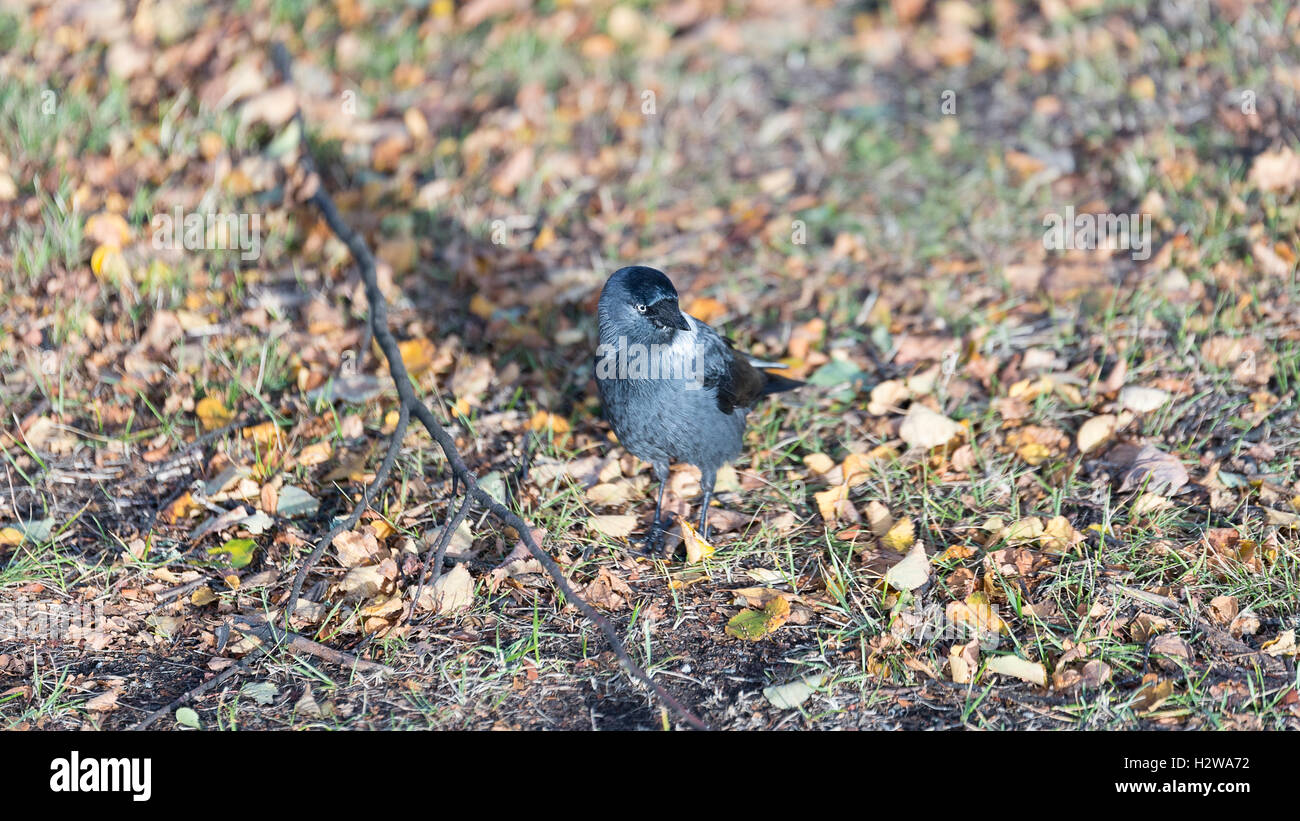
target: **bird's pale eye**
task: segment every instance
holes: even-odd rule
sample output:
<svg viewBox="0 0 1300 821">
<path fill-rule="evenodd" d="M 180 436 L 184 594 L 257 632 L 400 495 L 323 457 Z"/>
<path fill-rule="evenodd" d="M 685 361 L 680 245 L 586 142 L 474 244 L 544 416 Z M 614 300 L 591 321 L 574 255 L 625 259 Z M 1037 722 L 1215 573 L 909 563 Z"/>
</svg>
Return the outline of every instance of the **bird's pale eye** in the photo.
<svg viewBox="0 0 1300 821">
<path fill-rule="evenodd" d="M 637 304 L 636 307 L 639 313 L 644 314 L 646 313 L 647 307 L 645 304 Z"/>
</svg>

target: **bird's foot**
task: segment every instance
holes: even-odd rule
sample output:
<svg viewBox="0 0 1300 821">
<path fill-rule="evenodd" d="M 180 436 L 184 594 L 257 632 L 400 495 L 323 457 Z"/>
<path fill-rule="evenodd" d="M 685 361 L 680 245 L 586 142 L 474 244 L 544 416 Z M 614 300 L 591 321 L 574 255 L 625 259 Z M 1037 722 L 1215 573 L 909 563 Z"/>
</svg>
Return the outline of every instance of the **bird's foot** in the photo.
<svg viewBox="0 0 1300 821">
<path fill-rule="evenodd" d="M 666 531 L 659 522 L 654 522 L 643 539 L 639 541 L 638 554 L 653 558 L 663 558 L 665 553 L 665 541 Z"/>
</svg>

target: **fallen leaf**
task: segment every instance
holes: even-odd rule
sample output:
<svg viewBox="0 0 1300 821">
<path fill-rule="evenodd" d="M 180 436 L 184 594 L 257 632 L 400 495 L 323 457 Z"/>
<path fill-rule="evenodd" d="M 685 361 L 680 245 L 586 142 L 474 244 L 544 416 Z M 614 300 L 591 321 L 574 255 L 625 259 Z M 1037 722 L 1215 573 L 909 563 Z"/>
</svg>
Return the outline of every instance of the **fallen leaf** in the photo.
<svg viewBox="0 0 1300 821">
<path fill-rule="evenodd" d="M 930 563 L 922 544 L 918 541 L 902 560 L 887 570 L 885 576 L 885 581 L 891 588 L 901 591 L 911 591 L 923 585 L 928 581 L 930 574 Z M 910 532 L 910 520 L 906 519 L 902 521 L 908 523 Z"/>
<path fill-rule="evenodd" d="M 1109 440 L 1114 434 L 1117 423 L 1117 416 L 1110 414 L 1103 414 L 1092 418 L 1083 423 L 1077 434 L 1077 445 L 1081 454 L 1086 454 L 1096 449 Z"/>
<path fill-rule="evenodd" d="M 979 664 L 979 639 L 974 639 L 964 644 L 955 644 L 950 647 L 949 654 L 949 666 L 953 683 L 966 684 L 972 681 Z"/>
<path fill-rule="evenodd" d="M 209 396 L 199 401 L 195 407 L 195 411 L 203 428 L 208 431 L 223 427 L 231 422 L 233 418 L 233 413 L 225 407 L 219 399 Z"/>
<path fill-rule="evenodd" d="M 635 528 L 637 521 L 636 516 L 620 514 L 592 515 L 587 520 L 588 528 L 608 537 L 617 539 L 626 538 Z"/>
<path fill-rule="evenodd" d="M 1141 487 L 1145 491 L 1166 496 L 1172 495 L 1189 481 L 1189 476 L 1181 461 L 1147 443 L 1137 452 L 1124 475 L 1119 492 Z"/>
<path fill-rule="evenodd" d="M 458 563 L 449 571 L 443 574 L 433 586 L 431 593 L 434 607 L 438 615 L 445 615 L 468 609 L 472 605 L 474 597 L 474 581 L 466 566 Z"/>
<path fill-rule="evenodd" d="M 1282 632 L 1275 638 L 1261 645 L 1261 651 L 1268 655 L 1276 657 L 1281 656 L 1297 656 L 1297 648 L 1295 629 L 1289 629 Z"/>
<path fill-rule="evenodd" d="M 773 598 L 762 610 L 743 610 L 728 621 L 725 631 L 728 635 L 748 641 L 756 641 L 773 632 L 786 622 L 790 614 L 790 605 L 783 597 Z"/>
<path fill-rule="evenodd" d="M 679 517 L 678 522 L 680 526 L 687 557 L 687 564 L 697 564 L 705 559 L 713 556 L 716 549 L 713 545 L 706 541 L 702 537 L 690 523 L 685 518 Z"/>
<path fill-rule="evenodd" d="M 1041 663 L 1031 662 L 1013 655 L 994 656 L 985 666 L 988 671 L 1018 678 L 1040 686 L 1046 686 L 1047 676 L 1045 668 Z"/>
<path fill-rule="evenodd" d="M 207 555 L 214 557 L 225 557 L 233 568 L 242 568 L 248 566 L 252 561 L 257 544 L 253 539 L 244 538 L 230 539 L 222 545 L 212 547 L 207 550 Z"/>
<path fill-rule="evenodd" d="M 965 431 L 962 425 L 918 403 L 912 403 L 900 428 L 899 435 L 909 446 L 927 450 L 947 444 Z"/>
<path fill-rule="evenodd" d="M 771 686 L 764 689 L 763 693 L 768 702 L 778 709 L 787 710 L 796 708 L 803 704 L 816 690 L 824 684 L 826 677 L 823 673 L 813 676 L 809 676 L 780 685 Z"/>
<path fill-rule="evenodd" d="M 1167 391 L 1159 389 L 1135 386 L 1127 386 L 1120 391 L 1118 399 L 1121 406 L 1138 413 L 1148 413 L 1156 410 L 1164 405 L 1169 399 L 1170 395 Z"/>
</svg>

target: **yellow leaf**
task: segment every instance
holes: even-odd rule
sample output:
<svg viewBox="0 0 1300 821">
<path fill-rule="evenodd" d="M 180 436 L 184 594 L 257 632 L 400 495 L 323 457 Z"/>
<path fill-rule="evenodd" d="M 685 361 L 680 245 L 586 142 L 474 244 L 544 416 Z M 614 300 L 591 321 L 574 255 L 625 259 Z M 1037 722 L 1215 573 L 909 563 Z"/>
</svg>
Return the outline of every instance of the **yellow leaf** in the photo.
<svg viewBox="0 0 1300 821">
<path fill-rule="evenodd" d="M 1040 686 L 1046 686 L 1046 672 L 1044 666 L 1040 663 L 1036 663 L 1011 655 L 995 656 L 988 662 L 986 669 L 992 672 L 1015 677 Z"/>
<path fill-rule="evenodd" d="M 910 518 L 903 518 L 892 525 L 881 539 L 883 546 L 892 550 L 902 552 L 908 550 L 912 545 L 915 539 L 915 528 Z"/>
<path fill-rule="evenodd" d="M 1051 454 L 1050 450 L 1045 446 L 1036 442 L 1032 442 L 1021 445 L 1017 451 L 1018 455 L 1030 466 L 1037 466 L 1048 458 Z"/>
<path fill-rule="evenodd" d="M 233 419 L 233 415 L 218 398 L 209 396 L 199 401 L 196 406 L 196 412 L 203 428 L 209 431 L 225 426 Z"/>
<path fill-rule="evenodd" d="M 692 525 L 684 519 L 680 519 L 679 521 L 686 551 L 688 564 L 696 564 L 714 555 L 715 547 L 703 539 Z"/>
<path fill-rule="evenodd" d="M 969 624 L 977 633 L 1006 633 L 1006 626 L 989 603 L 986 595 L 981 592 L 973 592 L 962 602 L 950 602 L 945 609 L 949 622 Z"/>
<path fill-rule="evenodd" d="M 818 474 L 823 474 L 834 468 L 834 462 L 830 457 L 823 453 L 814 453 L 803 456 L 803 463 L 812 472 Z"/>
<path fill-rule="evenodd" d="M 469 307 L 470 312 L 481 319 L 486 320 L 490 320 L 497 309 L 496 305 L 480 294 L 475 294 L 472 298 Z"/>
<path fill-rule="evenodd" d="M 398 345 L 403 363 L 412 377 L 419 376 L 431 367 L 436 353 L 436 348 L 430 340 L 423 338 L 404 341 Z"/>
<path fill-rule="evenodd" d="M 814 494 L 815 499 L 824 520 L 829 523 L 835 521 L 835 508 L 839 501 L 848 498 L 849 487 L 845 485 L 839 485 Z"/>
<path fill-rule="evenodd" d="M 23 540 L 23 533 L 17 529 L 12 527 L 6 527 L 0 530 L 0 546 L 17 546 L 21 544 Z"/>
<path fill-rule="evenodd" d="M 706 323 L 712 323 L 727 313 L 727 307 L 717 300 L 706 297 L 701 297 L 693 300 L 685 312 Z"/>
<path fill-rule="evenodd" d="M 562 417 L 546 411 L 538 411 L 531 419 L 529 423 L 529 429 L 535 431 L 549 430 L 558 436 L 569 432 L 570 426 L 567 420 Z"/>
<path fill-rule="evenodd" d="M 112 276 L 119 279 L 127 272 L 127 267 L 118 247 L 114 245 L 99 245 L 92 254 L 91 261 L 92 272 L 99 276 Z"/>
</svg>

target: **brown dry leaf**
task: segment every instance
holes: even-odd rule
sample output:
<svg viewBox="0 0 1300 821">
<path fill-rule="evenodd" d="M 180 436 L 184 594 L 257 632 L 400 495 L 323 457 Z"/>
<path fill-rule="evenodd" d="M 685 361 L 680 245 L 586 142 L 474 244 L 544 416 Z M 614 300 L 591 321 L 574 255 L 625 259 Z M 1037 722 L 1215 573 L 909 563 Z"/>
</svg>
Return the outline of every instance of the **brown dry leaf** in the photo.
<svg viewBox="0 0 1300 821">
<path fill-rule="evenodd" d="M 437 354 L 436 346 L 429 339 L 423 338 L 402 341 L 398 346 L 401 358 L 412 378 L 416 378 L 431 368 Z"/>
<path fill-rule="evenodd" d="M 1156 656 L 1155 661 L 1162 668 L 1170 672 L 1177 672 L 1184 667 L 1191 664 L 1193 655 L 1191 646 L 1179 636 L 1173 633 L 1161 633 L 1153 638 L 1148 646 L 1148 654 Z"/>
<path fill-rule="evenodd" d="M 1144 713 L 1153 711 L 1172 696 L 1174 684 L 1173 679 L 1164 679 L 1153 673 L 1149 673 L 1143 677 L 1143 685 L 1136 694 L 1132 703 L 1132 707 L 1136 713 Z"/>
<path fill-rule="evenodd" d="M 1255 157 L 1247 181 L 1262 191 L 1286 193 L 1300 188 L 1300 155 L 1289 146 L 1284 146 L 1278 150 L 1263 152 Z"/>
<path fill-rule="evenodd" d="M 374 534 L 368 530 L 366 532 L 348 531 L 338 534 L 332 543 L 341 566 L 350 568 L 374 563 L 380 559 L 380 547 Z"/>
<path fill-rule="evenodd" d="M 533 172 L 534 164 L 534 149 L 530 146 L 525 146 L 517 151 L 498 168 L 491 181 L 491 188 L 497 194 L 504 197 L 508 197 L 514 194 L 516 188 Z"/>
<path fill-rule="evenodd" d="M 458 563 L 449 571 L 443 574 L 433 586 L 431 592 L 433 605 L 438 615 L 444 615 L 468 609 L 472 605 L 474 597 L 474 581 L 466 566 Z"/>
<path fill-rule="evenodd" d="M 286 83 L 267 90 L 248 99 L 241 108 L 241 126 L 245 127 L 260 122 L 274 129 L 284 125 L 293 117 L 298 105 L 297 96 L 294 86 Z"/>
<path fill-rule="evenodd" d="M 883 416 L 898 408 L 912 396 L 912 392 L 902 380 L 886 380 L 878 384 L 872 389 L 867 408 L 869 414 L 876 416 Z"/>
<path fill-rule="evenodd" d="M 887 507 L 878 501 L 873 500 L 867 504 L 866 513 L 866 519 L 873 534 L 878 538 L 882 538 L 893 528 L 895 521 Z"/>
<path fill-rule="evenodd" d="M 1281 656 L 1297 656 L 1296 634 L 1294 629 L 1287 629 L 1274 638 L 1261 645 L 1261 651 L 1268 655 L 1276 657 Z"/>
<path fill-rule="evenodd" d="M 628 585 L 620 578 L 614 575 L 605 567 L 601 567 L 596 577 L 578 592 L 579 596 L 588 603 L 612 611 L 626 608 L 632 596 L 632 592 Z"/>
<path fill-rule="evenodd" d="M 814 453 L 803 456 L 803 462 L 806 467 L 815 474 L 823 474 L 828 472 L 835 467 L 835 463 L 830 457 L 823 453 Z"/>
<path fill-rule="evenodd" d="M 836 521 L 838 503 L 848 499 L 849 488 L 847 485 L 837 485 L 826 490 L 814 493 L 814 497 L 823 518 L 828 524 Z"/>
<path fill-rule="evenodd" d="M 750 587 L 730 590 L 726 591 L 746 607 L 763 608 L 774 598 L 783 598 L 790 602 L 798 598 L 792 593 L 768 587 Z"/>
<path fill-rule="evenodd" d="M 606 536 L 617 539 L 625 538 L 630 535 L 637 523 L 636 517 L 632 515 L 618 514 L 588 516 L 587 525 L 589 529 Z"/>
<path fill-rule="evenodd" d="M 949 656 L 949 666 L 953 683 L 966 684 L 971 682 L 979 666 L 979 655 L 980 647 L 978 639 L 974 639 L 964 644 L 955 644 L 950 647 Z"/>
<path fill-rule="evenodd" d="M 1082 672 L 1082 679 L 1085 686 L 1091 688 L 1096 688 L 1110 679 L 1112 672 L 1112 668 L 1105 662 L 1098 660 L 1091 660 L 1084 665 Z"/>
<path fill-rule="evenodd" d="M 586 498 L 591 504 L 601 506 L 619 506 L 625 504 L 637 494 L 636 488 L 627 480 L 620 479 L 616 482 L 596 484 L 586 490 Z"/>
<path fill-rule="evenodd" d="M 914 403 L 910 406 L 899 430 L 899 435 L 908 446 L 927 450 L 945 445 L 964 432 L 965 428 L 958 423 L 918 403 Z"/>
<path fill-rule="evenodd" d="M 1240 612 L 1238 601 L 1235 596 L 1220 595 L 1211 599 L 1209 613 L 1212 620 L 1217 624 L 1223 626 L 1230 625 Z"/>
<path fill-rule="evenodd" d="M 1127 386 L 1120 391 L 1118 401 L 1120 406 L 1139 414 L 1153 412 L 1164 406 L 1170 400 L 1170 393 L 1162 389 L 1138 386 Z"/>
<path fill-rule="evenodd" d="M 191 493 L 187 491 L 170 504 L 160 515 L 161 519 L 168 523 L 174 524 L 189 516 L 194 511 L 200 509 L 200 505 L 193 499 Z"/>
<path fill-rule="evenodd" d="M 1187 471 L 1179 459 L 1147 443 L 1136 453 L 1125 474 L 1119 492 L 1140 488 L 1148 492 L 1166 496 L 1172 495 L 1190 480 Z"/>
<path fill-rule="evenodd" d="M 329 441 L 322 441 L 304 447 L 297 456 L 297 464 L 304 466 L 314 466 L 328 461 L 333 456 L 333 447 Z"/>
<path fill-rule="evenodd" d="M 1064 516 L 1057 516 L 1049 520 L 1044 524 L 1042 533 L 1040 537 L 1040 543 L 1044 551 L 1051 553 L 1063 553 L 1068 552 L 1076 545 L 1084 541 L 1084 535 L 1076 530 Z"/>
<path fill-rule="evenodd" d="M 119 694 L 118 689 L 110 689 L 88 700 L 85 705 L 88 710 L 99 712 L 105 712 L 118 709 L 119 706 L 117 702 Z"/>
<path fill-rule="evenodd" d="M 119 249 L 128 243 L 131 237 L 131 231 L 128 223 L 120 214 L 108 212 L 102 212 L 93 215 L 86 220 L 83 229 L 83 236 L 108 249 Z"/>
<path fill-rule="evenodd" d="M 684 312 L 704 322 L 711 324 L 728 314 L 726 306 L 717 300 L 707 297 L 697 297 L 690 302 Z"/>
<path fill-rule="evenodd" d="M 339 581 L 339 589 L 346 597 L 370 599 L 390 590 L 397 575 L 396 563 L 391 559 L 384 559 L 380 564 L 354 567 Z"/>
</svg>

